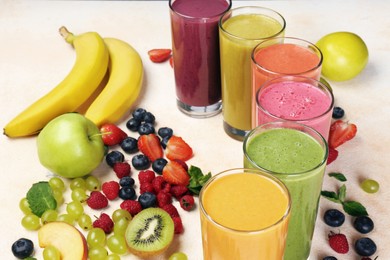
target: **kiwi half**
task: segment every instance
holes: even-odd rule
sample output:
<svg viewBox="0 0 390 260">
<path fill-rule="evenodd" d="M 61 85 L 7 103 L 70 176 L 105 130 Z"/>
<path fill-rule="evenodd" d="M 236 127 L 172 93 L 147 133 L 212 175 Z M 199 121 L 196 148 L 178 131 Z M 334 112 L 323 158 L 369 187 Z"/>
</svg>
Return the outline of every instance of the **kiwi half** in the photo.
<svg viewBox="0 0 390 260">
<path fill-rule="evenodd" d="M 163 252 L 168 248 L 172 241 L 174 236 L 174 224 L 172 219 L 168 213 L 159 208 L 147 208 L 138 213 L 130 222 L 126 230 L 125 236 L 130 252 L 141 257 L 149 257 Z"/>
</svg>

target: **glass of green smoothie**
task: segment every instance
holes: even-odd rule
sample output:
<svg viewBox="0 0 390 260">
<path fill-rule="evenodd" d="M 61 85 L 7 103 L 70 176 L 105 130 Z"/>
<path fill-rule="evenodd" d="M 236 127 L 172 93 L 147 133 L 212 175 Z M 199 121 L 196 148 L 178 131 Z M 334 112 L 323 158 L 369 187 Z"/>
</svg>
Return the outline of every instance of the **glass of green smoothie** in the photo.
<svg viewBox="0 0 390 260">
<path fill-rule="evenodd" d="M 291 196 L 292 202 L 291 214 L 287 237 L 284 259 L 287 260 L 307 259 L 310 254 L 311 242 L 314 231 L 323 179 L 328 153 L 327 143 L 323 137 L 315 130 L 308 126 L 294 122 L 286 121 L 276 121 L 261 125 L 255 128 L 246 136 L 243 144 L 244 158 L 244 166 L 247 168 L 255 168 L 267 172 L 280 179 L 288 188 Z"/>
</svg>

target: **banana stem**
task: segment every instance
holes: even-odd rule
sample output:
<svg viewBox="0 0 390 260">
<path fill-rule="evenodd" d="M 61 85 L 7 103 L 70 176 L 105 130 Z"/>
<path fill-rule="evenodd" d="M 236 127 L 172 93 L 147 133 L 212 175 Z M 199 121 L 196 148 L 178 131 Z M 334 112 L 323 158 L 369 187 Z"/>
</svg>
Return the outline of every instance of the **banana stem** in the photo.
<svg viewBox="0 0 390 260">
<path fill-rule="evenodd" d="M 71 44 L 72 44 L 75 37 L 73 33 L 69 32 L 65 26 L 61 26 L 59 30 L 59 32 L 61 35 L 65 40 L 67 42 Z"/>
</svg>

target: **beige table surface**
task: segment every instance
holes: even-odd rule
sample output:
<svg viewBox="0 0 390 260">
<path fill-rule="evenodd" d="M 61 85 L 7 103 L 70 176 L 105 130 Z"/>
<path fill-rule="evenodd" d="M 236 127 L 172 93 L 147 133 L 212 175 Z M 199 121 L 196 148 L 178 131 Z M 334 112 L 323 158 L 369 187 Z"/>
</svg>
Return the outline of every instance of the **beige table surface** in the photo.
<svg viewBox="0 0 390 260">
<path fill-rule="evenodd" d="M 139 104 L 157 116 L 157 127 L 170 126 L 193 147 L 195 155 L 188 163 L 214 173 L 230 168 L 242 167 L 242 144 L 228 137 L 222 129 L 222 114 L 208 119 L 191 119 L 176 109 L 173 72 L 168 63 L 154 64 L 149 61 L 147 51 L 153 48 L 171 48 L 168 1 L 24 1 L 2 0 L 0 4 L 0 125 L 3 126 L 25 107 L 50 90 L 65 76 L 72 66 L 75 58 L 74 51 L 66 44 L 58 33 L 58 28 L 63 25 L 75 33 L 95 31 L 106 37 L 116 37 L 131 43 L 139 52 L 143 59 L 145 71 L 144 92 Z M 327 172 L 338 171 L 347 175 L 347 198 L 361 202 L 365 206 L 376 225 L 374 231 L 368 235 L 377 243 L 379 259 L 390 260 L 390 171 L 388 166 L 390 151 L 389 129 L 390 125 L 390 87 L 388 83 L 390 68 L 390 19 L 388 15 L 390 2 L 386 1 L 235 1 L 232 6 L 255 5 L 273 8 L 281 13 L 287 21 L 286 35 L 303 38 L 314 42 L 327 33 L 338 31 L 351 31 L 360 35 L 367 43 L 370 54 L 369 63 L 363 73 L 354 79 L 346 82 L 332 82 L 336 105 L 341 106 L 346 110 L 346 118 L 358 126 L 358 133 L 355 139 L 339 148 L 340 158 L 327 168 Z M 22 214 L 18 208 L 18 203 L 33 182 L 48 180 L 50 173 L 39 164 L 36 151 L 35 138 L 9 139 L 2 135 L 0 139 L 1 180 L 0 193 L 1 212 L 0 217 L 0 259 L 12 259 L 11 244 L 20 237 L 30 237 L 36 244 L 36 258 L 42 259 L 35 232 L 26 231 L 20 224 Z M 155 259 L 166 259 L 170 253 L 180 250 L 185 252 L 190 259 L 203 259 L 198 208 L 190 213 L 180 211 L 184 223 L 185 233 L 176 237 L 173 244 L 165 255 L 160 256 Z M 352 218 L 347 216 L 345 224 L 340 228 L 328 228 L 322 220 L 323 211 L 331 207 L 341 207 L 322 198 L 310 259 L 321 259 L 332 252 L 327 243 L 327 234 L 331 230 L 347 233 L 351 248 L 355 240 L 361 236 L 352 228 Z M 359 189 L 359 181 L 369 177 L 375 179 L 382 185 L 378 194 L 370 195 Z M 335 190 L 341 183 L 325 175 L 323 189 Z M 95 173 L 103 176 L 102 181 L 114 178 L 107 166 L 102 165 Z M 360 259 L 352 249 L 347 255 L 334 255 L 341 259 Z M 111 212 L 118 207 L 119 200 L 104 211 Z M 130 254 L 122 259 L 138 259 Z M 119 124 L 125 129 L 125 120 Z"/>
</svg>

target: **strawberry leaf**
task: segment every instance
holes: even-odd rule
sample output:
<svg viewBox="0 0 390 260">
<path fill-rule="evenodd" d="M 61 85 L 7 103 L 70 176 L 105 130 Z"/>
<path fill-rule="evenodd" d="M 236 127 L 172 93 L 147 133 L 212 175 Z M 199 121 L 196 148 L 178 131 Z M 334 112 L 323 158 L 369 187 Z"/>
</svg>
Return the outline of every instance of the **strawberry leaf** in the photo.
<svg viewBox="0 0 390 260">
<path fill-rule="evenodd" d="M 333 173 L 329 173 L 328 175 L 331 177 L 333 177 L 342 182 L 348 181 L 347 180 L 347 179 L 344 174 L 340 173 L 336 173 L 337 172 Z"/>
<path fill-rule="evenodd" d="M 345 212 L 352 216 L 367 216 L 368 214 L 365 207 L 360 203 L 355 201 L 345 201 L 341 203 Z"/>
<path fill-rule="evenodd" d="M 321 195 L 323 196 L 329 200 L 337 203 L 341 203 L 340 201 L 337 193 L 330 191 L 321 191 Z"/>
</svg>

